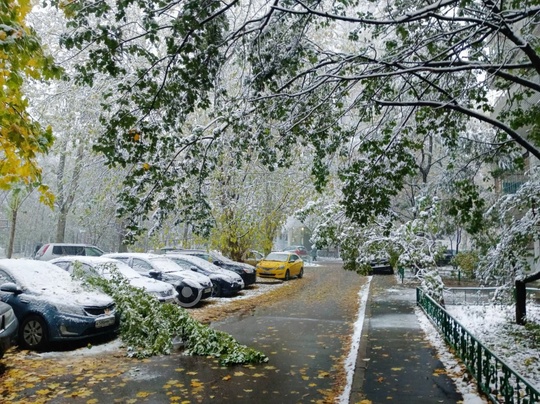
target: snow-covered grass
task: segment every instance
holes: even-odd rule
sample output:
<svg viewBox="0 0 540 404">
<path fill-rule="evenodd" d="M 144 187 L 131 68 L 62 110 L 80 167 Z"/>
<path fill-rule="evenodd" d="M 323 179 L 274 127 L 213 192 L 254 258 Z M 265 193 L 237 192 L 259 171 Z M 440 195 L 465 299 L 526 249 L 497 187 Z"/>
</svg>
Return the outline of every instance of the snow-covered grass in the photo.
<svg viewBox="0 0 540 404">
<path fill-rule="evenodd" d="M 491 305 L 487 306 L 448 306 L 447 311 L 460 322 L 462 326 L 466 329 L 504 362 L 538 389 L 540 389 L 540 324 L 540 306 L 530 303 L 527 306 L 527 316 L 530 324 L 526 327 L 515 324 L 515 310 L 514 306 Z"/>
</svg>

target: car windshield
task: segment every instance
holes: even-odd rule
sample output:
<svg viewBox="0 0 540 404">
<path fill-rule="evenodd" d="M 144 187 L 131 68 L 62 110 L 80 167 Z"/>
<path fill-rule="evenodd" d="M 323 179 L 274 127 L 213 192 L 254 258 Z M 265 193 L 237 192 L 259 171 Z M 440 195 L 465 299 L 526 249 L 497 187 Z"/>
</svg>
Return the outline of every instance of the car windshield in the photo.
<svg viewBox="0 0 540 404">
<path fill-rule="evenodd" d="M 156 257 L 154 258 L 150 258 L 150 260 L 155 267 L 161 271 L 166 273 L 173 272 L 183 271 L 186 270 L 182 267 L 176 264 L 175 262 L 168 258 L 160 257 Z"/>
<path fill-rule="evenodd" d="M 221 272 L 220 269 L 213 264 L 206 260 L 202 258 L 194 256 L 178 256 L 177 259 L 182 260 L 185 264 L 178 263 L 178 264 L 186 267 L 195 266 L 201 268 L 206 271 L 213 272 Z M 174 260 L 176 258 L 172 257 L 170 258 Z"/>
<path fill-rule="evenodd" d="M 100 269 L 100 273 L 104 276 L 110 276 L 111 268 L 115 268 L 119 271 L 121 275 L 128 279 L 140 278 L 141 277 L 138 272 L 133 269 L 126 264 L 115 260 L 111 260 L 106 262 L 100 263 L 94 266 Z"/>
<path fill-rule="evenodd" d="M 270 253 L 265 259 L 265 261 L 270 261 L 287 262 L 289 257 L 289 254 L 285 253 Z"/>
<path fill-rule="evenodd" d="M 217 260 L 228 263 L 235 263 L 235 261 L 231 260 L 231 259 L 224 256 L 217 252 L 213 251 L 211 254 L 214 260 Z"/>
</svg>

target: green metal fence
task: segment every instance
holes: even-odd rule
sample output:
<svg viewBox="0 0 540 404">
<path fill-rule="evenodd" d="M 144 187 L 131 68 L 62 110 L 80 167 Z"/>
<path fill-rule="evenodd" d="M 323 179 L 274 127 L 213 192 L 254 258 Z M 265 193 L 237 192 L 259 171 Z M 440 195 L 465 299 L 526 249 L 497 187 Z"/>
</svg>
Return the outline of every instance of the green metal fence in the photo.
<svg viewBox="0 0 540 404">
<path fill-rule="evenodd" d="M 456 354 L 463 362 L 477 382 L 479 389 L 494 403 L 540 403 L 540 393 L 528 382 L 478 341 L 455 319 L 451 316 L 439 304 L 417 287 L 417 303 L 434 323 L 450 346 L 454 349 Z"/>
</svg>

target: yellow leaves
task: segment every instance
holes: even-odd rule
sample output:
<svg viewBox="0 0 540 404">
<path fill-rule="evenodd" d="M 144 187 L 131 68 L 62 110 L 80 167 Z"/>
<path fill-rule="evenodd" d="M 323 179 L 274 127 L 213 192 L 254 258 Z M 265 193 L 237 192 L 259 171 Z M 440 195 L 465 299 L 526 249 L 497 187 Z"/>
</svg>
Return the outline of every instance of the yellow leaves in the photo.
<svg viewBox="0 0 540 404">
<path fill-rule="evenodd" d="M 223 381 L 227 381 L 231 379 L 231 376 L 229 375 L 227 375 L 222 378 Z"/>
<path fill-rule="evenodd" d="M 372 404 L 372 401 L 370 400 L 364 399 L 360 401 L 356 404 Z"/>
<path fill-rule="evenodd" d="M 239 371 L 237 372 L 236 373 L 235 371 L 234 376 L 240 377 L 238 376 L 244 376 L 245 374 L 243 372 Z"/>
<path fill-rule="evenodd" d="M 153 393 L 149 392 L 141 391 L 136 394 L 136 397 L 141 398 L 145 398 L 151 395 Z"/>
<path fill-rule="evenodd" d="M 318 378 L 325 378 L 330 376 L 331 375 L 327 372 L 323 371 L 319 371 L 318 376 Z"/>
<path fill-rule="evenodd" d="M 0 166 L 0 188 L 9 189 L 14 185 L 21 183 L 27 186 L 41 182 L 41 170 L 38 165 L 37 161 L 38 155 L 45 152 L 51 147 L 53 140 L 51 130 L 43 130 L 37 122 L 27 113 L 28 101 L 21 90 L 27 77 L 39 79 L 45 75 L 52 66 L 49 59 L 40 47 L 36 47 L 32 32 L 28 29 L 25 23 L 25 18 L 31 7 L 31 0 L 20 0 L 10 4 L 10 12 L 2 14 L 5 29 L 0 32 L 0 40 L 5 41 L 0 52 L 0 84 L 0 103 L 4 106 L 0 112 L 0 151 L 2 155 L 2 160 Z M 46 195 L 42 200 L 49 203 L 52 199 L 51 195 Z M 39 189 L 40 193 L 45 190 Z"/>
<path fill-rule="evenodd" d="M 193 379 L 190 384 L 191 386 L 191 387 L 195 388 L 199 388 L 203 386 L 203 383 L 201 382 L 197 379 Z"/>
<path fill-rule="evenodd" d="M 150 164 L 145 162 L 142 166 L 145 171 L 149 170 L 150 168 Z"/>
<path fill-rule="evenodd" d="M 438 376 L 442 374 L 446 374 L 446 371 L 443 369 L 435 369 L 435 371 L 433 373 L 434 376 Z"/>
<path fill-rule="evenodd" d="M 395 367 L 390 369 L 393 371 L 400 371 L 404 368 L 399 367 Z"/>
</svg>

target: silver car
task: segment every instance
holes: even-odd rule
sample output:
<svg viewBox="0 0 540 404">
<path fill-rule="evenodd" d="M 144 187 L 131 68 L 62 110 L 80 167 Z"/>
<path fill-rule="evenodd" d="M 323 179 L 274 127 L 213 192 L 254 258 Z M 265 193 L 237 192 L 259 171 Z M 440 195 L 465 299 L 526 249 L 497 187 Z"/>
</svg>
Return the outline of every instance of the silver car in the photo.
<svg viewBox="0 0 540 404">
<path fill-rule="evenodd" d="M 86 272 L 92 274 L 96 274 L 109 280 L 111 274 L 111 267 L 114 266 L 129 282 L 132 286 L 142 289 L 146 292 L 154 296 L 162 303 L 177 303 L 177 293 L 173 287 L 168 283 L 142 276 L 136 271 L 124 263 L 120 261 L 105 257 L 67 256 L 51 260 L 50 262 L 72 273 L 77 264 L 81 265 L 81 269 Z"/>
</svg>

